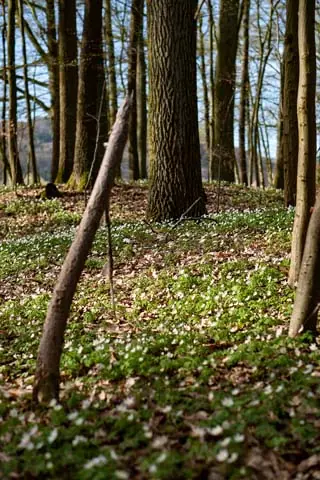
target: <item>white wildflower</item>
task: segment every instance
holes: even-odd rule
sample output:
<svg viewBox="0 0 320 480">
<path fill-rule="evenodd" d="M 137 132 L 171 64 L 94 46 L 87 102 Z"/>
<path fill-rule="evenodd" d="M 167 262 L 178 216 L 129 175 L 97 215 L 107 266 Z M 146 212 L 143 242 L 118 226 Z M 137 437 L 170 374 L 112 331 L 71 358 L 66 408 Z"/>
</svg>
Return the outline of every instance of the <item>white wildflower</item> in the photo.
<svg viewBox="0 0 320 480">
<path fill-rule="evenodd" d="M 208 428 L 208 433 L 213 436 L 218 436 L 222 434 L 223 433 L 223 429 L 222 426 L 218 425 L 217 426 L 212 428 Z"/>
<path fill-rule="evenodd" d="M 238 453 L 234 452 L 230 455 L 230 456 L 227 461 L 227 463 L 230 463 L 228 464 L 235 462 L 238 458 Z"/>
<path fill-rule="evenodd" d="M 70 413 L 67 416 L 68 419 L 72 421 L 73 420 L 74 420 L 78 417 L 79 413 L 78 411 L 74 411 Z"/>
<path fill-rule="evenodd" d="M 162 452 L 159 456 L 156 461 L 158 463 L 162 463 L 166 460 L 167 456 L 167 453 L 166 452 Z"/>
<path fill-rule="evenodd" d="M 58 431 L 56 428 L 52 430 L 48 438 L 48 443 L 52 444 L 57 438 L 58 436 Z"/>
<path fill-rule="evenodd" d="M 105 465 L 107 462 L 107 460 L 105 456 L 104 455 L 100 455 L 94 458 L 93 458 L 87 462 L 86 463 L 84 466 L 85 469 L 88 470 L 93 468 L 99 466 Z"/>
<path fill-rule="evenodd" d="M 121 480 L 125 480 L 129 479 L 129 475 L 126 471 L 120 470 L 119 470 L 115 471 L 115 473 L 116 478 L 117 478 Z"/>
<path fill-rule="evenodd" d="M 264 392 L 266 395 L 270 395 L 271 394 L 273 390 L 271 385 L 267 385 L 264 390 Z"/>
<path fill-rule="evenodd" d="M 233 406 L 234 402 L 232 398 L 230 397 L 225 397 L 222 401 L 222 405 L 226 407 L 229 407 Z"/>
<path fill-rule="evenodd" d="M 221 441 L 221 446 L 223 447 L 227 447 L 230 443 L 231 439 L 230 437 L 227 437 Z"/>
<path fill-rule="evenodd" d="M 153 448 L 158 449 L 162 449 L 168 442 L 168 437 L 166 436 L 159 436 L 155 438 L 154 439 L 151 445 L 152 445 Z"/>
<path fill-rule="evenodd" d="M 81 435 L 76 435 L 73 440 L 72 443 L 73 446 L 77 446 L 78 444 L 87 442 L 87 438 Z"/>
<path fill-rule="evenodd" d="M 229 453 L 227 449 L 221 449 L 216 456 L 217 461 L 222 462 L 226 461 L 228 459 L 229 455 Z"/>
<path fill-rule="evenodd" d="M 245 438 L 243 434 L 238 433 L 234 435 L 234 440 L 236 443 L 240 443 L 244 441 L 244 437 Z"/>
</svg>

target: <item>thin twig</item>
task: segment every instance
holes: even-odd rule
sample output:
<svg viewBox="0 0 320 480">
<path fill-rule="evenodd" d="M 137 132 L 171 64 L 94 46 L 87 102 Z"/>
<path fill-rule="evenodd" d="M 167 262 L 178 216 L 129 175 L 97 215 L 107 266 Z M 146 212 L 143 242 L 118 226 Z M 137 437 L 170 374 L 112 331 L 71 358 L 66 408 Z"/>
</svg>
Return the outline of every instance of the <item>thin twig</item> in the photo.
<svg viewBox="0 0 320 480">
<path fill-rule="evenodd" d="M 173 223 L 172 229 L 173 229 L 185 218 L 188 213 L 201 199 L 201 197 L 198 197 L 188 208 L 185 212 L 182 213 L 180 217 L 174 225 Z"/>
<path fill-rule="evenodd" d="M 198 7 L 194 16 L 194 19 L 197 20 L 200 14 L 202 7 L 205 2 L 205 0 L 202 0 Z"/>
<path fill-rule="evenodd" d="M 110 216 L 106 210 L 105 214 L 108 236 L 108 251 L 107 262 L 103 268 L 102 273 L 106 275 L 108 279 L 109 283 L 110 291 L 110 299 L 113 312 L 116 318 L 116 309 L 114 291 L 113 273 L 114 267 L 113 257 L 112 238 L 111 229 L 111 225 Z"/>
<path fill-rule="evenodd" d="M 97 131 L 96 135 L 94 152 L 92 161 L 89 173 L 86 184 L 84 189 L 84 193 L 85 205 L 86 207 L 87 199 L 86 192 L 88 187 L 91 180 L 93 169 L 95 165 L 97 156 L 99 142 L 100 134 L 100 127 L 101 129 L 100 123 L 102 112 L 103 102 L 104 98 L 105 80 L 104 81 L 101 94 L 98 115 L 97 119 L 95 116 L 89 114 L 87 115 L 91 117 L 96 121 L 97 125 Z"/>
</svg>

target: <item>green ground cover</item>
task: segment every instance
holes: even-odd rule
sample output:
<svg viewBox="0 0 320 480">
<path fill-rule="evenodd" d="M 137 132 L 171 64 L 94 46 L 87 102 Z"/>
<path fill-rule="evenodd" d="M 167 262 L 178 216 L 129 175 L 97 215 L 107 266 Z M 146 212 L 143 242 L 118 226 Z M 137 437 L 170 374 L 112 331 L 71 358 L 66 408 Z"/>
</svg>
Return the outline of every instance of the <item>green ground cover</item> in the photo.
<svg viewBox="0 0 320 480">
<path fill-rule="evenodd" d="M 293 209 L 284 210 L 279 192 L 268 190 L 264 192 L 238 187 L 223 186 L 220 212 L 215 214 L 216 186 L 207 186 L 209 216 L 199 222 L 185 221 L 175 227 L 170 223 L 149 226 L 143 219 L 146 197 L 146 186 L 122 186 L 115 189 L 112 208 L 115 275 L 116 314 L 111 307 L 108 282 L 101 272 L 106 261 L 107 229 L 101 226 L 76 293 L 67 329 L 61 367 L 62 375 L 61 403 L 52 402 L 49 408 L 32 405 L 31 393 L 37 350 L 51 292 L 83 210 L 83 200 L 79 195 L 51 201 L 36 199 L 37 191 L 23 189 L 19 198 L 7 189 L 0 191 L 0 381 L 0 478 L 47 479 L 271 479 L 303 479 L 320 478 L 320 358 L 318 341 L 305 335 L 296 340 L 287 339 L 287 333 L 294 295 L 287 285 Z"/>
</svg>

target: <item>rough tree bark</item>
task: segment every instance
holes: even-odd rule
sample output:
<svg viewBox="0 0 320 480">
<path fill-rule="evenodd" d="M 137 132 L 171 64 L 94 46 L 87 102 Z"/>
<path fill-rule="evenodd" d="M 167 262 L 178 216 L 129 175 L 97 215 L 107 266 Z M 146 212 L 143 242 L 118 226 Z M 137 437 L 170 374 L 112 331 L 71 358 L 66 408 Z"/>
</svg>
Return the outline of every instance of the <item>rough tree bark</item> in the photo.
<svg viewBox="0 0 320 480">
<path fill-rule="evenodd" d="M 59 399 L 60 365 L 60 359 L 62 351 L 65 329 L 70 308 L 75 291 L 88 254 L 92 245 L 101 218 L 106 209 L 108 214 L 110 195 L 114 179 L 115 168 L 120 162 L 127 139 L 130 104 L 130 100 L 127 98 L 118 113 L 116 122 L 113 128 L 99 173 L 81 222 L 63 265 L 50 302 L 39 348 L 33 391 L 33 397 L 36 402 L 42 402 L 46 403 L 53 399 Z"/>
<path fill-rule="evenodd" d="M 205 197 L 201 181 L 200 148 L 197 115 L 196 72 L 196 25 L 195 14 L 198 1 L 172 0 L 148 0 L 148 36 L 153 39 L 149 46 L 149 107 L 148 116 L 149 120 L 150 182 L 148 209 L 148 217 L 156 221 L 178 218 L 194 203 L 193 207 L 188 213 L 190 217 L 205 214 Z"/>
</svg>

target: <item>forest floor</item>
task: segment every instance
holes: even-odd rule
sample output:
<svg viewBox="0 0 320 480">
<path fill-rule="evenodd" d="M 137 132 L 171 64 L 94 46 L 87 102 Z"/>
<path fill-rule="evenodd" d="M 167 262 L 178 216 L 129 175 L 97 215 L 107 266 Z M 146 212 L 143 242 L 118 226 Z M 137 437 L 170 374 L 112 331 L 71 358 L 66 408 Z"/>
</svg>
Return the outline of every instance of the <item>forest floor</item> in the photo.
<svg viewBox="0 0 320 480">
<path fill-rule="evenodd" d="M 41 190 L 22 188 L 17 194 L 5 188 L 0 191 L 0 479 L 75 479 L 79 480 L 132 479 L 195 479 L 221 480 L 225 479 L 288 480 L 320 479 L 320 342 L 305 335 L 293 341 L 287 335 L 294 294 L 287 284 L 293 209 L 284 209 L 280 192 L 223 185 L 218 210 L 217 186 L 207 186 L 208 216 L 198 222 L 185 220 L 175 226 L 169 222 L 150 226 L 144 220 L 147 198 L 147 185 L 125 185 L 114 187 L 112 202 L 114 265 L 115 313 L 111 307 L 108 282 L 102 272 L 107 256 L 107 228 L 101 225 L 75 296 L 67 328 L 61 367 L 61 403 L 52 402 L 48 408 L 32 404 L 32 386 L 38 345 L 51 293 L 84 208 L 83 196 L 66 192 L 62 199 L 46 200 L 35 198 Z"/>
</svg>

